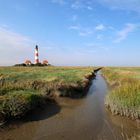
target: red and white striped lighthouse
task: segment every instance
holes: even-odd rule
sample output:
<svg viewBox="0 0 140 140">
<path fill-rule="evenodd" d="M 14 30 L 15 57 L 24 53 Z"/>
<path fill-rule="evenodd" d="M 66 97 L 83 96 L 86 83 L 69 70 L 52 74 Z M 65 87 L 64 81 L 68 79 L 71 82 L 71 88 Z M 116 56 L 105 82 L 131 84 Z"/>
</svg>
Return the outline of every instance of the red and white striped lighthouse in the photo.
<svg viewBox="0 0 140 140">
<path fill-rule="evenodd" d="M 38 50 L 38 46 L 36 44 L 35 51 L 35 64 L 38 64 L 39 62 L 39 57 Z"/>
</svg>

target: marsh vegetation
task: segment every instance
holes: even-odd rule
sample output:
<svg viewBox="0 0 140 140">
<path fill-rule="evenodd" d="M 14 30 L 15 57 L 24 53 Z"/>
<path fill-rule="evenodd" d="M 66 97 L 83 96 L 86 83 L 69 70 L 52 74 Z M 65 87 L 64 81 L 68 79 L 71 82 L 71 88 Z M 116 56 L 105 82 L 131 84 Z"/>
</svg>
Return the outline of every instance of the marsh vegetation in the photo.
<svg viewBox="0 0 140 140">
<path fill-rule="evenodd" d="M 140 119 L 140 68 L 138 67 L 109 67 L 111 68 L 106 68 L 103 70 L 103 74 L 109 84 L 111 88 L 111 89 L 107 95 L 106 96 L 105 102 L 106 106 L 110 109 L 113 114 L 120 114 L 121 116 L 125 116 L 130 118 L 134 120 Z"/>
<path fill-rule="evenodd" d="M 23 116 L 29 111 L 43 104 L 45 104 L 46 100 L 54 100 L 56 97 L 61 96 L 65 96 L 73 98 L 76 97 L 81 97 L 85 95 L 87 89 L 90 82 L 90 78 L 92 77 L 93 73 L 93 67 L 55 67 L 51 66 L 53 67 L 0 67 L 0 120 L 2 121 L 6 119 L 4 118 L 8 118 L 12 117 L 15 118 L 19 118 Z"/>
</svg>

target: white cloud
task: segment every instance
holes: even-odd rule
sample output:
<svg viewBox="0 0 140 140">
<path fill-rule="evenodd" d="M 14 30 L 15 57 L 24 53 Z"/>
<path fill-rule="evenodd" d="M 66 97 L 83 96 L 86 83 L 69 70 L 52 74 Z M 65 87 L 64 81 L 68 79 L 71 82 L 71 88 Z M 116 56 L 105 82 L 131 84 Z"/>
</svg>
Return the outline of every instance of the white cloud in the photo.
<svg viewBox="0 0 140 140">
<path fill-rule="evenodd" d="M 99 2 L 104 5 L 113 9 L 115 9 L 128 10 L 133 11 L 140 12 L 140 0 L 97 0 L 97 2 Z"/>
<path fill-rule="evenodd" d="M 61 5 L 68 4 L 69 4 L 69 6 L 73 9 L 77 10 L 78 9 L 82 9 L 93 10 L 97 3 L 101 4 L 111 9 L 117 9 L 131 11 L 135 11 L 140 13 L 140 0 L 72 0 L 68 1 L 64 0 L 51 0 L 51 2 L 56 3 Z"/>
<path fill-rule="evenodd" d="M 80 1 L 76 1 L 72 3 L 71 8 L 76 9 L 82 8 L 83 6 L 83 5 Z"/>
<path fill-rule="evenodd" d="M 66 4 L 66 1 L 64 0 L 51 0 L 52 3 L 56 3 L 62 5 Z"/>
<path fill-rule="evenodd" d="M 73 25 L 69 27 L 69 29 L 76 30 L 80 30 L 81 27 L 77 25 Z"/>
<path fill-rule="evenodd" d="M 95 37 L 99 40 L 102 40 L 103 39 L 103 35 L 101 34 L 99 34 Z"/>
<path fill-rule="evenodd" d="M 81 36 L 87 36 L 92 34 L 94 32 L 92 30 L 88 29 L 84 29 L 80 31 L 79 34 Z"/>
<path fill-rule="evenodd" d="M 74 10 L 80 9 L 93 10 L 93 2 L 91 1 L 90 3 L 88 0 L 86 1 L 78 0 L 74 0 L 71 4 L 71 8 L 76 9 Z"/>
<path fill-rule="evenodd" d="M 21 47 L 23 44 L 23 46 L 27 45 L 28 42 L 31 41 L 28 37 L 24 36 L 13 31 L 5 28 L 4 27 L 0 27 L 0 43 L 2 43 L 6 45 L 6 46 L 10 45 L 8 46 L 17 47 Z"/>
<path fill-rule="evenodd" d="M 106 27 L 102 24 L 100 24 L 96 26 L 95 29 L 96 30 L 104 30 L 105 28 Z"/>
<path fill-rule="evenodd" d="M 121 30 L 117 32 L 117 40 L 116 38 L 115 42 L 118 43 L 126 39 L 129 33 L 134 31 L 134 29 L 138 26 L 135 24 L 129 23 L 127 24 L 126 24 L 124 28 Z"/>
<path fill-rule="evenodd" d="M 79 25 L 72 25 L 74 26 L 70 26 L 69 29 L 72 30 L 78 31 L 78 34 L 81 36 L 86 36 L 90 35 L 94 33 L 94 29 L 89 27 L 83 27 Z"/>
<path fill-rule="evenodd" d="M 72 21 L 77 21 L 78 17 L 78 15 L 73 15 L 72 17 Z"/>
<path fill-rule="evenodd" d="M 98 51 L 104 50 L 108 50 L 112 47 L 108 46 L 104 46 L 100 44 L 96 44 L 93 42 L 89 43 L 86 43 L 85 46 L 89 49 L 94 49 L 94 51 L 97 50 L 95 51 L 99 50 Z"/>
<path fill-rule="evenodd" d="M 102 24 L 100 24 L 94 27 L 84 27 L 80 25 L 73 25 L 69 27 L 70 30 L 74 30 L 79 32 L 77 33 L 81 36 L 88 36 L 93 34 L 97 32 L 97 31 L 101 31 L 105 29 L 105 26 Z"/>
<path fill-rule="evenodd" d="M 0 60 L 0 65 L 7 65 L 17 63 L 22 63 L 20 62 L 24 60 L 22 59 L 26 59 L 27 57 L 31 58 L 32 55 L 29 53 L 32 52 L 32 48 L 31 47 L 34 43 L 29 37 L 25 36 L 8 29 L 9 28 L 1 27 L 0 28 L 0 53 L 1 51 Z"/>
<path fill-rule="evenodd" d="M 87 6 L 88 11 L 89 10 L 93 10 L 94 9 L 90 6 Z"/>
</svg>

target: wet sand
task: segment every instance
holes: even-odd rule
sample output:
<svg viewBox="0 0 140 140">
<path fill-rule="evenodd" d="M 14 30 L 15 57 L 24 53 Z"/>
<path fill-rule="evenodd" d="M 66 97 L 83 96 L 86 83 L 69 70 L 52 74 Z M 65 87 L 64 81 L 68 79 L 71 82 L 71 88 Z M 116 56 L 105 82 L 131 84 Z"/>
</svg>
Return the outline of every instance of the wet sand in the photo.
<svg viewBox="0 0 140 140">
<path fill-rule="evenodd" d="M 37 114 L 33 112 L 26 120 L 25 122 L 19 122 L 13 123 L 5 128 L 0 130 L 0 140 L 135 140 L 134 138 L 140 139 L 140 129 L 139 124 L 125 118 L 117 116 L 113 116 L 105 109 L 104 104 L 104 97 L 107 91 L 107 85 L 104 79 L 103 79 L 99 73 L 96 78 L 93 82 L 89 90 L 87 97 L 81 99 L 77 99 L 61 98 L 59 101 L 61 106 L 57 106 L 51 103 L 46 109 L 42 111 L 38 111 Z"/>
</svg>

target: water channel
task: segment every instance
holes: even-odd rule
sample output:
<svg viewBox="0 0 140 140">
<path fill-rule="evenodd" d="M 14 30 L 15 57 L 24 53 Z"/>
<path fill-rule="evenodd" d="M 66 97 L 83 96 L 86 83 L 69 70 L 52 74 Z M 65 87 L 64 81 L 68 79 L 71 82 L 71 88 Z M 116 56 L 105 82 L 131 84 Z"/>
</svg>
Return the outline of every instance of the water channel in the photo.
<svg viewBox="0 0 140 140">
<path fill-rule="evenodd" d="M 107 84 L 101 74 L 97 74 L 97 78 L 93 80 L 87 96 L 81 99 L 75 99 L 63 98 L 59 99 L 60 106 L 50 105 L 41 111 L 36 114 L 32 113 L 27 120 L 23 122 L 15 122 L 0 130 L 0 140 L 131 140 L 140 139 L 140 129 L 139 124 L 125 118 L 111 115 L 104 107 L 104 97 L 108 90 Z"/>
</svg>

